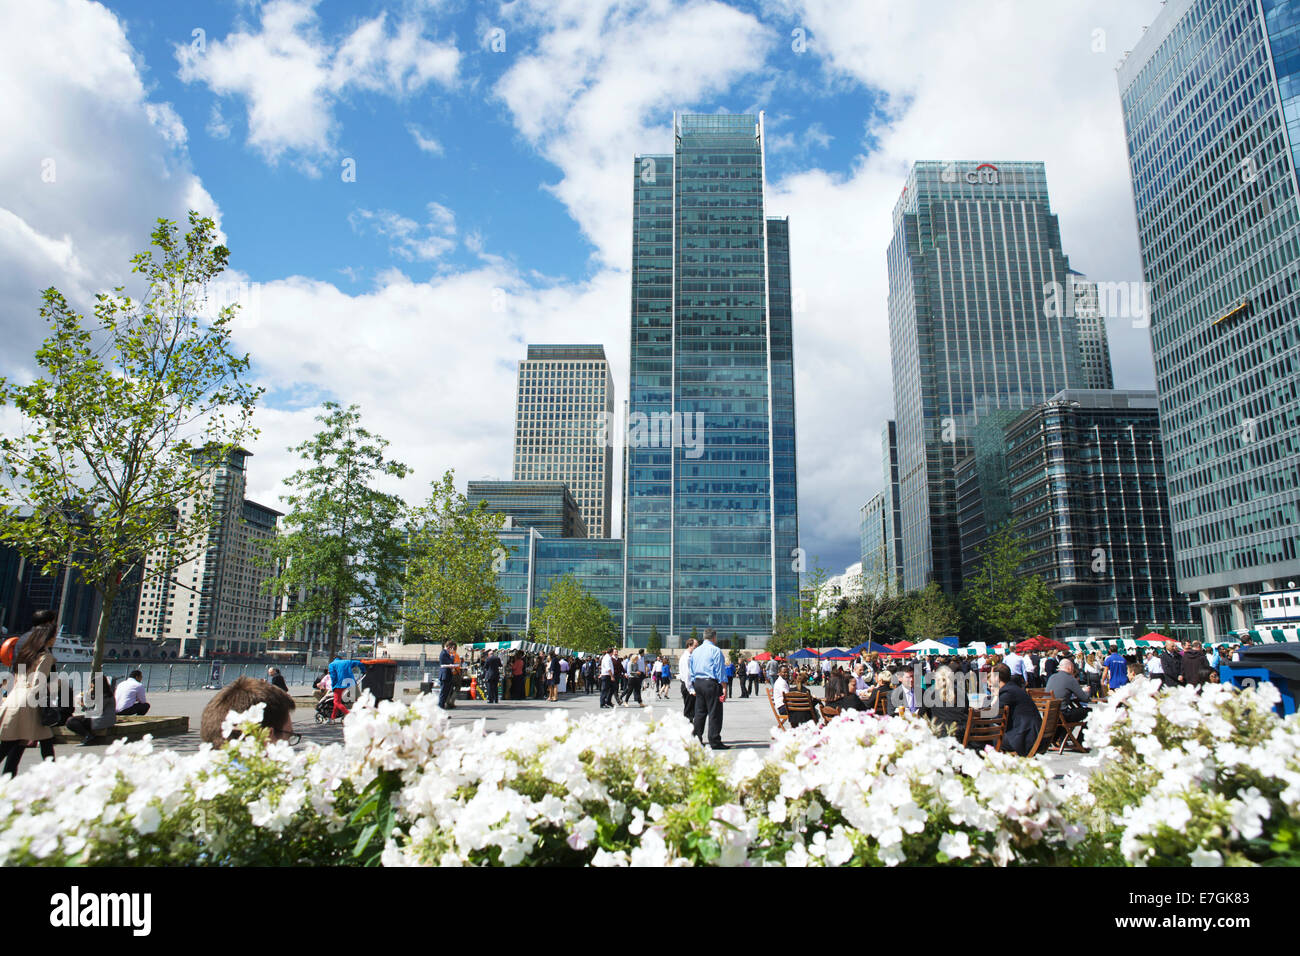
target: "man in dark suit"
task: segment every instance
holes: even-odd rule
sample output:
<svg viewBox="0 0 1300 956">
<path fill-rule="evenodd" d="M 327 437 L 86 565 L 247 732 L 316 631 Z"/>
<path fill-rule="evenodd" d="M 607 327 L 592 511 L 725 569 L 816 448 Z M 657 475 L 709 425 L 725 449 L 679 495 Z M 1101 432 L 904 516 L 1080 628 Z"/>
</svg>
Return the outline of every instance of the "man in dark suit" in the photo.
<svg viewBox="0 0 1300 956">
<path fill-rule="evenodd" d="M 487 657 L 483 665 L 484 677 L 487 687 L 488 702 L 494 704 L 498 703 L 498 692 L 501 669 L 501 661 L 496 651 L 492 651 Z"/>
<path fill-rule="evenodd" d="M 288 693 L 288 688 L 286 682 L 279 669 L 273 666 L 268 668 L 268 681 L 274 686 Z"/>
<path fill-rule="evenodd" d="M 446 641 L 440 654 L 440 682 L 439 707 L 446 710 L 459 689 L 459 667 L 455 664 L 454 653 L 457 646 L 456 641 Z"/>
<path fill-rule="evenodd" d="M 1049 655 L 1043 663 L 1043 675 L 1045 682 L 1049 681 L 1058 668 L 1058 659 L 1055 653 Z"/>
<path fill-rule="evenodd" d="M 998 709 L 1009 709 L 1003 751 L 1013 751 L 1021 756 L 1027 756 L 1038 735 L 1041 720 L 1037 707 L 1024 689 L 1012 680 L 1010 668 L 1005 664 L 1000 664 L 992 671 L 990 684 L 998 692 Z"/>
<path fill-rule="evenodd" d="M 1183 661 L 1181 649 L 1177 644 L 1170 642 L 1162 651 L 1159 656 L 1162 666 L 1162 681 L 1165 686 L 1178 686 L 1182 681 Z"/>
</svg>

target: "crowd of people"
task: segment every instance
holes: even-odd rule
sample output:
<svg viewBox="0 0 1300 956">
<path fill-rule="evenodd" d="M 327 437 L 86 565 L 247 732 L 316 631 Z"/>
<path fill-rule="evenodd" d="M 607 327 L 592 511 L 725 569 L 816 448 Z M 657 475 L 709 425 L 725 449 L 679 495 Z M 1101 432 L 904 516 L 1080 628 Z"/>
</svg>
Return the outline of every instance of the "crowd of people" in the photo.
<svg viewBox="0 0 1300 956">
<path fill-rule="evenodd" d="M 725 653 L 717 646 L 715 632 L 707 628 L 702 639 L 690 639 L 678 657 L 610 646 L 599 655 L 569 655 L 553 651 L 489 651 L 469 666 L 452 641 L 440 653 L 440 706 L 452 707 L 466 675 L 478 697 L 493 705 L 503 700 L 555 701 L 580 695 L 598 695 L 601 709 L 644 705 L 648 682 L 658 701 L 680 696 L 683 716 L 692 721 L 696 738 L 716 749 L 728 749 L 721 736 L 725 700 L 734 697 L 738 680 L 742 700 L 768 687 L 773 709 L 792 726 L 849 712 L 914 713 L 930 719 L 942 732 L 961 734 L 971 710 L 1007 714 L 1004 749 L 1026 755 L 1039 734 L 1040 715 L 1031 693 L 1059 699 L 1061 719 L 1071 724 L 1084 724 L 1094 700 L 1142 675 L 1176 687 L 1219 681 L 1219 665 L 1239 658 L 1237 645 L 1219 648 L 1173 641 L 1135 653 L 1061 650 L 908 658 L 867 653 L 848 661 L 811 660 L 798 663 Z M 78 714 L 60 704 L 53 652 L 56 630 L 53 612 L 38 612 L 29 631 L 5 643 L 3 653 L 14 674 L 0 710 L 0 756 L 5 774 L 15 775 L 25 749 L 38 746 L 44 759 L 53 759 L 53 727 L 63 723 L 86 744 L 122 716 L 148 714 L 150 706 L 139 669 L 114 684 L 104 677 L 80 698 Z M 295 739 L 290 714 L 295 707 L 282 673 L 270 666 L 265 682 L 243 676 L 220 690 L 203 714 L 201 737 L 220 746 L 220 727 L 227 712 L 266 703 L 265 723 L 275 739 Z M 366 673 L 363 662 L 340 658 L 329 664 L 314 687 L 331 719 L 348 714 L 344 696 Z"/>
</svg>

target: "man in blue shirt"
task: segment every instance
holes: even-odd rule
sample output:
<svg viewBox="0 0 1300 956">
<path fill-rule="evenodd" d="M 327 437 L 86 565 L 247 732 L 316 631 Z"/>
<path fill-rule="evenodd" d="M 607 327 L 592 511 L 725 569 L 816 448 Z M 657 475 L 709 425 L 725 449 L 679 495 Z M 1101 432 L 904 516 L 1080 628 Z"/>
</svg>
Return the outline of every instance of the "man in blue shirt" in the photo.
<svg viewBox="0 0 1300 956">
<path fill-rule="evenodd" d="M 1128 683 L 1127 660 L 1118 651 L 1114 651 L 1101 662 L 1108 672 L 1109 680 L 1108 685 L 1110 689 L 1117 689 Z"/>
<path fill-rule="evenodd" d="M 713 750 L 730 749 L 721 741 L 721 733 L 725 695 L 726 665 L 724 656 L 716 645 L 716 630 L 707 627 L 703 633 L 703 642 L 691 652 L 688 662 L 688 681 L 693 688 L 695 698 L 694 735 L 703 745 L 703 735 L 707 721 L 709 733 L 709 743 Z"/>
<path fill-rule="evenodd" d="M 459 677 L 454 655 L 457 645 L 455 641 L 447 641 L 443 646 L 439 659 L 440 667 L 440 682 L 439 707 L 445 710 L 448 706 L 448 701 L 458 689 Z"/>
</svg>

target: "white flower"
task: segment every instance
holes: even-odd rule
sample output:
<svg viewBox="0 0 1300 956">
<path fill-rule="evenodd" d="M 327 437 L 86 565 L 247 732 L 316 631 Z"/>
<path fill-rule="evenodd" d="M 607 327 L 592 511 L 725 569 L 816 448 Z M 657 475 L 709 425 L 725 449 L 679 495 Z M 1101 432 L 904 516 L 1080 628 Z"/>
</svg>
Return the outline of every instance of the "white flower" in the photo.
<svg viewBox="0 0 1300 956">
<path fill-rule="evenodd" d="M 1191 865 L 1194 867 L 1221 867 L 1223 863 L 1222 857 L 1218 850 L 1206 850 L 1202 848 L 1196 848 L 1191 851 L 1189 855 Z"/>
<path fill-rule="evenodd" d="M 221 732 L 223 738 L 228 739 L 246 724 L 261 725 L 266 704 L 259 702 L 250 707 L 246 712 L 238 713 L 233 711 L 228 712 L 222 724 Z"/>
<path fill-rule="evenodd" d="M 946 833 L 939 840 L 939 851 L 952 859 L 964 859 L 969 857 L 971 853 L 968 833 L 960 831 L 955 833 Z"/>
</svg>

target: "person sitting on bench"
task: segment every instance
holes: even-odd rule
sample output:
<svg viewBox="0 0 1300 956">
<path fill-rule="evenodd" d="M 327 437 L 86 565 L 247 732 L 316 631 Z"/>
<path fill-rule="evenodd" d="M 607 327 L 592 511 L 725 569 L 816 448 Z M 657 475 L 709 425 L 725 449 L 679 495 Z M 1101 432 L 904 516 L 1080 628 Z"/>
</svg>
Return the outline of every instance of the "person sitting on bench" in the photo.
<svg viewBox="0 0 1300 956">
<path fill-rule="evenodd" d="M 115 691 L 116 707 L 117 716 L 127 716 L 146 715 L 150 708 L 142 681 L 143 673 L 138 669 L 130 672 L 129 677 L 118 684 Z"/>
<path fill-rule="evenodd" d="M 82 713 L 71 717 L 67 721 L 66 726 L 69 732 L 83 737 L 78 747 L 93 744 L 94 732 L 111 728 L 115 725 L 116 715 L 116 707 L 113 690 L 107 676 L 101 678 L 99 693 L 82 694 Z"/>
</svg>

